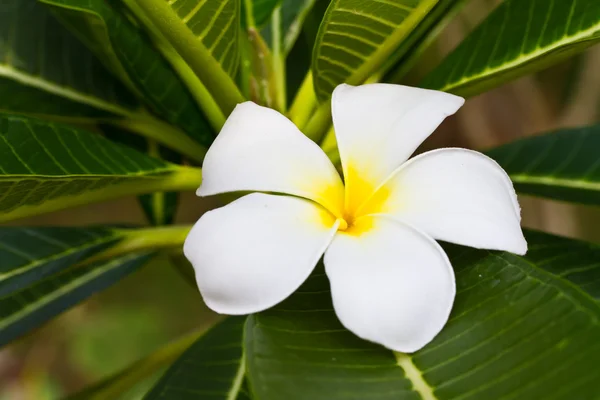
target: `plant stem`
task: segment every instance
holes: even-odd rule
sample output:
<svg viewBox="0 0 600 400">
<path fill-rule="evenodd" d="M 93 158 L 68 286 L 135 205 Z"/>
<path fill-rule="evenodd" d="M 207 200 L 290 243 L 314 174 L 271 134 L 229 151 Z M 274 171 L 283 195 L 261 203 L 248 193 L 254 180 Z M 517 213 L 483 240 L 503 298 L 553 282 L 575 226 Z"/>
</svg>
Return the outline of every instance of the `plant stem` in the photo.
<svg viewBox="0 0 600 400">
<path fill-rule="evenodd" d="M 168 2 L 152 0 L 134 0 L 137 5 L 137 13 L 144 13 L 145 17 L 140 19 L 153 31 L 157 30 L 181 57 L 213 96 L 224 115 L 229 115 L 236 105 L 245 100 L 234 82 L 204 45 L 181 20 Z"/>
<path fill-rule="evenodd" d="M 273 72 L 275 81 L 276 95 L 275 103 L 277 108 L 281 113 L 285 113 L 287 107 L 286 100 L 287 95 L 286 90 L 286 70 L 285 63 L 286 57 L 282 49 L 282 43 L 283 39 L 281 30 L 282 26 L 281 15 L 281 5 L 275 8 L 271 17 L 272 47 Z"/>
<path fill-rule="evenodd" d="M 155 250 L 182 247 L 185 240 L 191 228 L 191 225 L 177 226 L 155 227 L 137 229 L 115 229 L 115 232 L 123 238 L 119 243 L 105 251 L 99 253 L 85 260 L 82 264 L 89 264 L 101 260 L 109 259 L 128 253 L 150 249 Z"/>
<path fill-rule="evenodd" d="M 248 29 L 257 27 L 256 26 L 253 11 L 253 0 L 244 0 L 244 4 L 246 21 L 246 26 Z"/>
<path fill-rule="evenodd" d="M 310 117 L 317 105 L 317 102 L 313 86 L 313 77 L 311 71 L 309 70 L 300 88 L 296 94 L 289 112 L 289 117 L 301 131 L 306 127 Z"/>
<path fill-rule="evenodd" d="M 130 114 L 128 118 L 108 121 L 112 124 L 119 127 L 139 134 L 149 139 L 154 140 L 176 151 L 197 162 L 201 163 L 207 150 L 206 148 L 195 141 L 183 131 L 148 114 Z"/>
<path fill-rule="evenodd" d="M 181 79 L 186 85 L 198 106 L 206 116 L 209 122 L 216 132 L 219 132 L 225 121 L 225 117 L 218 104 L 205 86 L 162 33 L 153 24 L 142 9 L 138 5 L 135 0 L 124 0 L 124 2 L 131 11 L 142 23 L 149 31 L 156 46 L 177 73 Z"/>
<path fill-rule="evenodd" d="M 328 100 L 320 105 L 316 112 L 312 114 L 312 116 L 302 131 L 306 134 L 305 135 L 317 143 L 320 143 L 330 126 L 332 121 L 331 118 L 331 100 Z"/>
</svg>

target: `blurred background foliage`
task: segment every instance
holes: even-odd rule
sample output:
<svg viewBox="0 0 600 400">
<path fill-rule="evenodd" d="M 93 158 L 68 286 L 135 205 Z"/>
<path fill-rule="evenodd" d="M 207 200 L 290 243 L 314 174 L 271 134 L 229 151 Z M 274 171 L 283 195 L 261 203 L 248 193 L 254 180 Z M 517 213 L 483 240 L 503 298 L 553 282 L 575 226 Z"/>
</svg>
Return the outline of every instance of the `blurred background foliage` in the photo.
<svg viewBox="0 0 600 400">
<path fill-rule="evenodd" d="M 156 259 L 138 272 L 64 314 L 38 330 L 0 351 L 0 400 L 37 400 L 54 399 L 76 392 L 91 383 L 108 376 L 157 349 L 162 344 L 199 328 L 210 326 L 218 317 L 204 306 L 197 291 L 178 276 L 168 257 Z M 423 145 L 421 150 L 452 146 L 485 149 L 537 133 L 565 127 L 589 125 L 600 122 L 600 47 L 596 46 L 578 56 L 537 74 L 528 76 L 469 100 L 460 112 L 449 120 Z M 600 209 L 520 196 L 524 226 L 566 236 L 581 238 L 600 243 Z M 40 216 L 17 224 L 68 226 L 110 223 L 145 224 L 146 220 L 137 200 L 133 197 Z M 471 0 L 426 52 L 421 61 L 413 67 L 406 82 L 415 84 L 447 54 L 501 1 L 497 0 Z M 319 0 L 309 16 L 299 39 L 288 57 L 289 101 L 309 68 L 309 57 L 322 13 L 327 8 L 327 1 Z M 182 195 L 176 222 L 191 223 L 214 204 L 188 193 Z M 121 398 L 138 399 L 158 375 L 158 371 Z"/>
</svg>

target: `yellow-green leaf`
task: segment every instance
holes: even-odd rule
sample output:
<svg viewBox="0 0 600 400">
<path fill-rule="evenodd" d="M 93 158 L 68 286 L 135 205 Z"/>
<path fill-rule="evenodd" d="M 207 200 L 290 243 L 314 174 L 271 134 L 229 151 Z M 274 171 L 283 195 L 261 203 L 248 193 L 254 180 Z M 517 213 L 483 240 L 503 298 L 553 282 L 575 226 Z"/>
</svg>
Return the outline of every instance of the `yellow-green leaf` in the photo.
<svg viewBox="0 0 600 400">
<path fill-rule="evenodd" d="M 326 100 L 337 85 L 342 83 L 357 84 L 363 83 L 368 77 L 379 69 L 402 43 L 439 0 L 333 0 L 330 5 L 322 22 L 314 49 L 312 71 L 313 71 L 315 92 L 320 100 Z"/>
</svg>

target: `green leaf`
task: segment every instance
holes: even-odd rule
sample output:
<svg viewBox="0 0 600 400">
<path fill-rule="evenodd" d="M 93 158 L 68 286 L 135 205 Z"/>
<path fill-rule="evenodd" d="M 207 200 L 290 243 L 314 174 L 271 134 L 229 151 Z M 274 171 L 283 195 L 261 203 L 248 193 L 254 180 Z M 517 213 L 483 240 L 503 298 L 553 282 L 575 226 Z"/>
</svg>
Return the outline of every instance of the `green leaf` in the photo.
<svg viewBox="0 0 600 400">
<path fill-rule="evenodd" d="M 177 210 L 179 202 L 179 194 L 176 192 L 156 192 L 151 194 L 145 194 L 138 197 L 141 206 L 149 222 L 153 225 L 164 225 L 171 224 L 174 220 Z M 102 130 L 107 138 L 113 141 L 120 143 L 156 158 L 162 159 L 177 164 L 181 164 L 183 160 L 180 155 L 162 146 L 158 145 L 155 141 L 146 139 L 139 136 L 128 134 L 117 128 L 112 126 L 102 126 Z"/>
<path fill-rule="evenodd" d="M 196 341 L 165 374 L 153 389 L 146 395 L 145 400 L 170 399 L 185 400 L 189 399 L 240 400 L 250 398 L 243 381 L 245 368 L 242 344 L 243 340 L 242 336 L 245 317 L 230 317 L 215 326 Z"/>
<path fill-rule="evenodd" d="M 464 96 L 472 96 L 520 76 L 539 70 L 585 49 L 600 40 L 600 3 L 596 0 L 580 0 L 566 1 L 506 0 L 447 57 L 421 84 L 425 87 L 454 93 Z"/>
<path fill-rule="evenodd" d="M 525 258 L 552 274 L 570 281 L 579 288 L 585 291 L 597 301 L 600 302 L 600 245 L 562 237 L 556 236 L 541 232 L 529 231 L 526 236 L 530 243 L 528 252 Z"/>
<path fill-rule="evenodd" d="M 411 70 L 420 59 L 425 50 L 431 46 L 448 23 L 453 20 L 456 15 L 462 8 L 466 1 L 464 0 L 441 0 L 411 33 L 385 64 L 381 70 L 387 74 L 382 80 L 386 82 L 399 83 L 403 83 L 403 79 L 407 73 Z"/>
<path fill-rule="evenodd" d="M 317 0 L 284 0 L 279 2 L 281 3 L 281 20 L 282 44 L 284 54 L 288 55 L 295 43 L 302 30 L 304 21 L 305 21 Z M 271 21 L 261 30 L 261 34 L 266 42 L 272 44 L 272 33 L 273 27 Z M 293 58 L 294 62 L 298 62 L 297 58 Z"/>
<path fill-rule="evenodd" d="M 162 52 L 172 65 L 178 65 L 180 76 L 187 76 L 186 82 L 194 84 L 189 76 L 195 74 L 199 80 L 198 90 L 202 90 L 204 99 L 201 104 L 210 104 L 213 98 L 220 107 L 223 114 L 228 115 L 238 103 L 244 100 L 233 80 L 236 75 L 239 59 L 240 0 L 215 0 L 211 1 L 195 0 L 179 0 L 175 2 L 168 2 L 164 0 L 123 0 L 133 13 L 151 34 Z"/>
<path fill-rule="evenodd" d="M 575 273 L 569 259 L 555 260 L 556 254 L 563 254 L 567 245 L 536 235 L 527 235 L 533 255 L 523 258 L 507 253 L 484 251 L 448 245 L 446 249 L 456 272 L 457 296 L 449 322 L 439 335 L 423 349 L 411 355 L 396 353 L 359 339 L 341 326 L 333 312 L 328 283 L 322 267 L 290 298 L 272 309 L 250 317 L 247 322 L 245 334 L 247 369 L 251 387 L 259 400 L 282 399 L 391 399 L 459 399 L 463 400 L 528 399 L 591 399 L 596 397 L 600 357 L 598 338 L 600 334 L 600 305 L 586 293 L 558 274 Z M 598 263 L 597 252 L 587 263 Z M 550 251 L 551 246 L 559 246 L 560 250 Z M 576 265 L 583 266 L 587 261 L 580 260 Z"/>
<path fill-rule="evenodd" d="M 284 0 L 281 6 L 283 31 L 283 48 L 285 54 L 289 54 L 302 30 L 305 21 L 317 0 Z"/>
<path fill-rule="evenodd" d="M 181 248 L 189 230 L 190 226 L 173 226 L 157 228 L 122 228 L 111 226 L 98 226 L 94 227 L 0 227 L 0 297 L 5 296 L 35 283 L 51 275 L 62 271 L 74 265 L 85 265 L 97 261 L 111 259 L 125 254 L 150 250 Z"/>
<path fill-rule="evenodd" d="M 6 297 L 0 298 L 0 347 L 5 345 L 16 338 L 41 325 L 52 318 L 97 292 L 105 289 L 137 269 L 151 257 L 148 253 L 133 253 L 110 260 L 80 267 L 75 267 L 41 281 L 30 287 Z"/>
<path fill-rule="evenodd" d="M 372 1 L 356 0 L 333 0 L 330 5 L 322 22 L 314 49 L 312 71 L 313 71 L 315 92 L 320 100 L 327 100 L 336 86 L 342 83 L 361 84 L 381 67 L 426 15 L 441 0 L 376 0 Z"/>
<path fill-rule="evenodd" d="M 37 115 L 49 118 L 80 121 L 101 118 L 120 118 L 133 112 L 137 105 L 135 98 L 122 86 L 118 80 L 114 79 L 92 53 L 55 20 L 48 10 L 34 0 L 21 0 L 11 2 L 11 6 L 0 12 L 0 112 L 12 112 Z"/>
<path fill-rule="evenodd" d="M 156 191 L 194 190 L 201 181 L 200 169 L 179 166 L 149 157 L 134 150 L 107 140 L 98 135 L 65 126 L 24 117 L 5 116 L 0 118 L 0 221 L 24 217 L 127 195 L 148 193 Z"/>
<path fill-rule="evenodd" d="M 117 243 L 121 237 L 114 230 L 102 227 L 80 228 L 46 227 L 31 228 L 23 227 L 0 227 L 0 279 L 0 297 L 22 289 L 38 281 L 78 263 L 93 255 L 98 253 Z"/>
<path fill-rule="evenodd" d="M 196 140 L 206 146 L 210 146 L 215 135 L 202 113 L 198 108 L 191 94 L 168 63 L 156 50 L 144 34 L 125 17 L 103 0 L 41 0 L 52 7 L 64 24 L 70 28 L 101 59 L 105 60 L 107 67 L 127 84 L 134 93 L 138 93 L 141 100 L 147 103 L 153 111 L 170 123 L 181 128 Z"/>
<path fill-rule="evenodd" d="M 597 152 L 600 147 L 600 126 L 582 128 L 568 129 L 542 135 L 525 138 L 491 150 L 486 153 L 498 162 L 507 172 L 511 178 L 517 191 L 521 193 L 561 200 L 594 205 L 600 205 L 600 160 Z"/>
<path fill-rule="evenodd" d="M 249 2 L 252 6 L 252 8 L 255 26 L 259 28 L 267 24 L 273 12 L 284 0 L 252 0 Z"/>
<path fill-rule="evenodd" d="M 150 376 L 162 368 L 171 364 L 180 357 L 182 353 L 190 347 L 199 337 L 201 333 L 195 332 L 176 340 L 164 346 L 121 371 L 67 398 L 67 400 L 94 400 L 115 399 L 125 392 L 130 389 L 140 381 Z"/>
<path fill-rule="evenodd" d="M 187 27 L 203 44 L 214 58 L 218 61 L 222 68 L 230 77 L 234 78 L 237 70 L 239 60 L 238 45 L 238 36 L 240 13 L 240 0 L 232 0 L 204 1 L 198 0 L 180 0 L 171 3 L 171 7 Z"/>
</svg>

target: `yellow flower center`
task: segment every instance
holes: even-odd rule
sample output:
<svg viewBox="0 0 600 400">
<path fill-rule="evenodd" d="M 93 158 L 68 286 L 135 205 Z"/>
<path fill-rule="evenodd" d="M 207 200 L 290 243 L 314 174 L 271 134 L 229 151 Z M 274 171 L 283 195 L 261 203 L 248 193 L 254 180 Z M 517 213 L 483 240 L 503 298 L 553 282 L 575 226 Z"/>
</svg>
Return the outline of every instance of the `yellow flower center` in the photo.
<svg viewBox="0 0 600 400">
<path fill-rule="evenodd" d="M 349 163 L 345 172 L 344 207 L 338 207 L 337 212 L 331 211 L 339 221 L 338 231 L 356 235 L 363 233 L 371 227 L 370 219 L 365 216 L 384 212 L 385 202 L 389 195 L 389 190 L 384 186 L 378 188 L 367 179 L 366 179 Z M 335 199 L 331 197 L 327 196 L 327 202 L 330 204 L 335 204 Z M 338 204 L 342 200 L 338 198 Z"/>
</svg>

